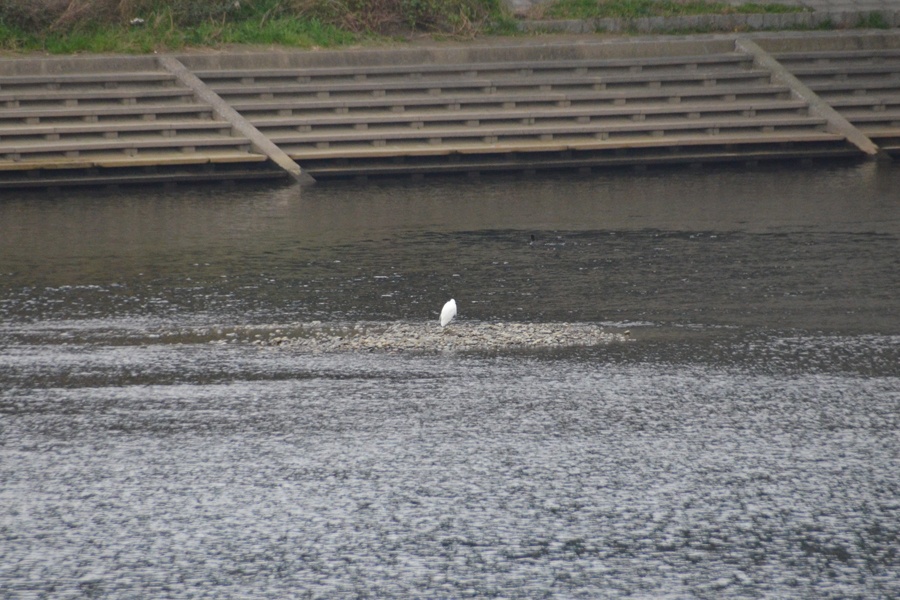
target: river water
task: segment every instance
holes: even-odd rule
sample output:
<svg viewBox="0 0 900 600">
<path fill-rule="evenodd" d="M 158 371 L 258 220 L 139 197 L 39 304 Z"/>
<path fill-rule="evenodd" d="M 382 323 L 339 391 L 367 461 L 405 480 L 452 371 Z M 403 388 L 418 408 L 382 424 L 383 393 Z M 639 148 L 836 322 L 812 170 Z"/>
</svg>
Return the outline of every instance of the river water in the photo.
<svg viewBox="0 0 900 600">
<path fill-rule="evenodd" d="M 301 190 L 280 185 L 4 193 L 0 205 L 0 598 L 898 598 L 900 586 L 900 166 L 879 162 L 561 174 L 328 183 Z M 460 323 L 595 323 L 631 338 L 598 346 L 507 351 L 318 353 L 251 344 L 234 333 L 240 327 L 273 333 L 299 324 L 432 323 L 451 296 L 458 304 Z"/>
</svg>

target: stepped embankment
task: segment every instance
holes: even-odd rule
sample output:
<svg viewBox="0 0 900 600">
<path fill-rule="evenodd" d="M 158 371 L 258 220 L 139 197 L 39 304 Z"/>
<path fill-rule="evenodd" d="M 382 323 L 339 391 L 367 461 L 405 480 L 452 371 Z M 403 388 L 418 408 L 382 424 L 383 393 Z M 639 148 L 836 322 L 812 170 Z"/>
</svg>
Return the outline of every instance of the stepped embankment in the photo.
<svg viewBox="0 0 900 600">
<path fill-rule="evenodd" d="M 863 31 L 671 36 L 644 38 L 538 38 L 310 52 L 201 53 L 127 57 L 14 58 L 0 60 L 0 188 L 221 181 L 292 176 L 303 181 L 330 177 L 423 176 L 434 173 L 597 168 L 661 164 L 861 157 L 900 151 L 900 31 Z"/>
</svg>

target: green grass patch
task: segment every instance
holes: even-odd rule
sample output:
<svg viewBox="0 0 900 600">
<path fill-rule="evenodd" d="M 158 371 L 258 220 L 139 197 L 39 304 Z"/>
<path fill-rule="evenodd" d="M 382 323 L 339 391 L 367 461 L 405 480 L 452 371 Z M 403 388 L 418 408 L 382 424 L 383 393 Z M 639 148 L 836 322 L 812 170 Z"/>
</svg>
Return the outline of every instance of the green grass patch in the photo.
<svg viewBox="0 0 900 600">
<path fill-rule="evenodd" d="M 134 27 L 124 26 L 100 26 L 86 27 L 64 33 L 49 32 L 45 34 L 32 34 L 0 23 L 0 49 L 13 52 L 42 51 L 54 54 L 89 53 L 149 53 L 155 51 L 178 50 L 188 47 L 212 47 L 224 44 L 277 45 L 300 48 L 340 46 L 356 42 L 361 37 L 314 20 L 306 21 L 283 19 L 273 19 L 265 24 L 255 20 L 227 24 L 203 23 L 191 28 L 180 28 L 168 25 Z"/>
<path fill-rule="evenodd" d="M 279 46 L 289 48 L 338 47 L 356 43 L 390 42 L 424 34 L 439 40 L 469 38 L 479 34 L 517 35 L 519 23 L 499 0 L 0 0 L 0 51 L 15 52 L 41 51 L 56 54 L 87 53 L 146 53 L 182 50 L 193 47 L 219 47 L 227 45 Z M 532 19 L 572 19 L 666 17 L 712 14 L 761 14 L 803 12 L 802 7 L 752 2 L 736 6 L 713 0 L 560 0 L 532 9 Z M 888 24 L 878 12 L 857 23 L 858 28 L 888 28 Z M 833 29 L 831 23 L 816 29 Z"/>
<path fill-rule="evenodd" d="M 860 18 L 857 28 L 884 29 L 890 29 L 890 24 L 886 21 L 881 13 L 873 12 L 868 14 L 867 18 Z"/>
<path fill-rule="evenodd" d="M 559 0 L 547 6 L 537 8 L 535 16 L 539 18 L 564 19 L 619 18 L 663 17 L 714 14 L 759 14 L 801 12 L 805 10 L 801 7 L 772 4 L 760 4 L 750 3 L 734 6 L 721 2 L 710 2 L 699 0 L 680 2 L 669 0 Z"/>
<path fill-rule="evenodd" d="M 335 47 L 364 41 L 395 40 L 411 34 L 435 34 L 447 38 L 470 37 L 482 32 L 501 33 L 515 31 L 515 23 L 503 8 L 502 0 L 86 0 L 72 3 L 55 0 L 0 0 L 0 50 L 19 52 L 38 51 L 60 54 L 87 52 L 142 53 L 229 44 L 274 45 L 292 48 Z"/>
</svg>

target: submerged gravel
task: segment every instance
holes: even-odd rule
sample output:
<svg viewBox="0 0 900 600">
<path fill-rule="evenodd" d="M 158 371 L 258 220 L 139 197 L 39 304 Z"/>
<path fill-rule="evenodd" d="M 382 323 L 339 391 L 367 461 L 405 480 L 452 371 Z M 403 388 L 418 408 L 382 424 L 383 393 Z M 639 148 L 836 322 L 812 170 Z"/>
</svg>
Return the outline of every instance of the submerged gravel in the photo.
<svg viewBox="0 0 900 600">
<path fill-rule="evenodd" d="M 576 346 L 589 346 L 627 341 L 629 333 L 605 332 L 598 325 L 587 323 L 452 323 L 444 328 L 432 323 L 413 323 L 330 325 L 314 322 L 310 324 L 292 328 L 289 332 L 267 337 L 261 336 L 251 343 L 265 347 L 278 347 L 315 352 L 347 352 L 370 351 L 402 352 L 479 351 L 532 348 L 556 348 Z"/>
</svg>

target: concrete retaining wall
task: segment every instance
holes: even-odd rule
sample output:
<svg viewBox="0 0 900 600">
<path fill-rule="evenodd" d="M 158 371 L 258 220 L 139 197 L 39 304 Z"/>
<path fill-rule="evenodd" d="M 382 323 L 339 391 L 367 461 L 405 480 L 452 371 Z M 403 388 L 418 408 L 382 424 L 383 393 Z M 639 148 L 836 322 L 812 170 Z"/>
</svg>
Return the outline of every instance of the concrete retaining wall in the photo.
<svg viewBox="0 0 900 600">
<path fill-rule="evenodd" d="M 0 59 L 0 188 L 46 185 L 93 185 L 105 181 L 130 183 L 270 177 L 277 162 L 289 171 L 299 165 L 316 176 L 332 177 L 539 168 L 589 168 L 593 166 L 861 155 L 876 150 L 900 153 L 900 32 L 873 30 L 572 39 L 509 39 L 417 47 L 323 51 L 276 51 L 168 56 L 174 68 L 162 69 L 156 55 Z M 780 59 L 797 80 L 776 76 Z M 820 110 L 828 104 L 838 112 Z"/>
<path fill-rule="evenodd" d="M 335 67 L 463 64 L 470 63 L 576 60 L 591 59 L 641 58 L 664 55 L 677 56 L 699 55 L 732 51 L 734 38 L 711 38 L 695 39 L 683 38 L 660 40 L 632 40 L 628 43 L 605 41 L 575 43 L 565 42 L 523 43 L 463 44 L 445 47 L 397 49 L 360 49 L 308 52 L 280 52 L 204 55 L 194 54 L 178 54 L 179 60 L 192 70 L 267 68 L 328 68 Z"/>
<path fill-rule="evenodd" d="M 859 27 L 876 19 L 890 28 L 900 27 L 900 10 L 848 11 L 825 11 L 773 14 L 738 14 L 635 18 L 631 19 L 605 18 L 582 20 L 570 20 L 522 21 L 517 25 L 522 32 L 592 33 L 671 33 L 681 31 L 709 31 L 732 32 L 736 30 L 755 31 L 794 29 L 814 29 L 827 26 L 843 29 Z"/>
<path fill-rule="evenodd" d="M 86 74 L 131 71 L 154 71 L 158 70 L 157 60 L 155 56 L 114 56 L 92 55 L 86 56 L 39 58 L 10 58 L 0 59 L 0 78 L 5 77 L 45 75 L 50 76 L 61 76 L 77 73 Z"/>
</svg>

